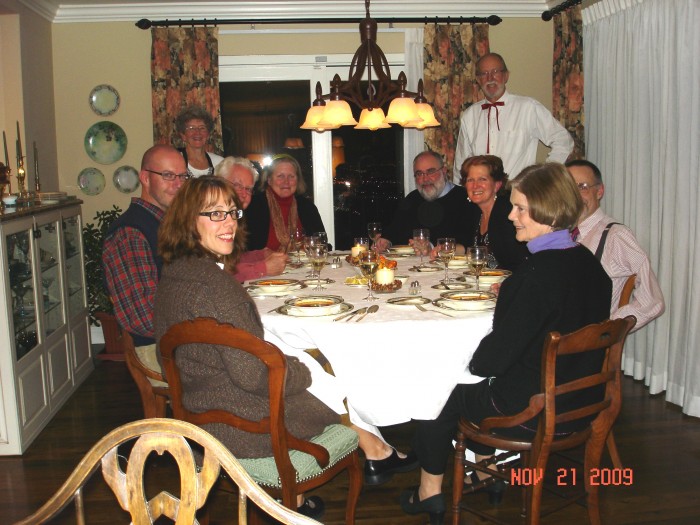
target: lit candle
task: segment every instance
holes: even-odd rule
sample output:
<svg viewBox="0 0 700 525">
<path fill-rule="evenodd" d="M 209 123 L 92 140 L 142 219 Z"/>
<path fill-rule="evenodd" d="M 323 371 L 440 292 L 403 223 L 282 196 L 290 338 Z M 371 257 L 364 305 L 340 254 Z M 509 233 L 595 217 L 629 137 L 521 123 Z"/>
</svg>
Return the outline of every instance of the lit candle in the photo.
<svg viewBox="0 0 700 525">
<path fill-rule="evenodd" d="M 356 245 L 351 248 L 351 257 L 355 258 L 359 258 L 362 252 L 363 252 L 367 251 L 367 247 L 363 245 Z"/>
<path fill-rule="evenodd" d="M 4 129 L 3 131 L 3 139 L 4 149 L 5 161 L 5 165 L 9 167 L 9 160 L 7 146 L 6 135 Z"/>
<path fill-rule="evenodd" d="M 381 268 L 377 270 L 374 280 L 377 284 L 384 285 L 390 285 L 394 283 L 394 270 L 387 268 Z"/>
</svg>

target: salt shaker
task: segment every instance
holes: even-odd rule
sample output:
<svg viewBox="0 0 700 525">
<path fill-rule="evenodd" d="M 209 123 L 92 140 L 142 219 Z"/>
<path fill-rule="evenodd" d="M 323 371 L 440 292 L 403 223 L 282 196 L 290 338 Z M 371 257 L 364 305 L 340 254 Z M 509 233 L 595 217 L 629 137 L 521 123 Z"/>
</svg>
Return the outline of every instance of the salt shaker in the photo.
<svg viewBox="0 0 700 525">
<path fill-rule="evenodd" d="M 419 282 L 416 280 L 417 281 L 412 281 L 409 286 L 409 295 L 420 295 L 421 291 L 421 287 Z"/>
</svg>

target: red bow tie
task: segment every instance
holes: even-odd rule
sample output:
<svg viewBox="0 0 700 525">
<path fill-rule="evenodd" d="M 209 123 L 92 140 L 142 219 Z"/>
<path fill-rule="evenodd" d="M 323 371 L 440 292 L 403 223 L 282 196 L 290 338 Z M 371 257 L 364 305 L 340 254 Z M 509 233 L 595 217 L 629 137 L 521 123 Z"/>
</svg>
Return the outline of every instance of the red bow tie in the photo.
<svg viewBox="0 0 700 525">
<path fill-rule="evenodd" d="M 487 148 L 486 153 L 489 154 L 490 152 L 490 116 L 491 108 L 495 108 L 496 112 L 496 116 L 497 128 L 500 132 L 499 113 L 498 106 L 505 106 L 503 101 L 498 102 L 490 103 L 485 103 L 481 105 L 482 110 L 488 110 L 487 119 Z"/>
</svg>

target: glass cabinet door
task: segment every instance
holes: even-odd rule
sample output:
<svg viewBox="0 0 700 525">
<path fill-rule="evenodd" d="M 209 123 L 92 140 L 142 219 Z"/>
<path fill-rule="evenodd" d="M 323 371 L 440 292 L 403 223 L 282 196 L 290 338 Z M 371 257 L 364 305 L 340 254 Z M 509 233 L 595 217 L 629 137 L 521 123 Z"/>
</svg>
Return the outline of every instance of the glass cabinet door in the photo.
<svg viewBox="0 0 700 525">
<path fill-rule="evenodd" d="M 80 238 L 81 234 L 79 220 L 78 216 L 74 216 L 63 219 L 64 231 L 64 248 L 66 260 L 66 270 L 68 294 L 68 310 L 70 318 L 85 308 L 85 303 L 83 287 L 82 268 L 82 258 L 80 254 Z"/>
<path fill-rule="evenodd" d="M 6 236 L 9 275 L 12 299 L 13 321 L 13 327 L 16 353 L 16 357 L 18 361 L 38 345 L 37 328 L 37 313 L 36 296 L 34 285 L 32 243 L 31 230 L 28 229 Z"/>
<path fill-rule="evenodd" d="M 42 303 L 44 314 L 43 332 L 46 338 L 65 324 L 60 267 L 58 261 L 60 259 L 59 246 L 58 220 L 38 226 L 38 254 L 41 272 L 40 278 Z"/>
</svg>

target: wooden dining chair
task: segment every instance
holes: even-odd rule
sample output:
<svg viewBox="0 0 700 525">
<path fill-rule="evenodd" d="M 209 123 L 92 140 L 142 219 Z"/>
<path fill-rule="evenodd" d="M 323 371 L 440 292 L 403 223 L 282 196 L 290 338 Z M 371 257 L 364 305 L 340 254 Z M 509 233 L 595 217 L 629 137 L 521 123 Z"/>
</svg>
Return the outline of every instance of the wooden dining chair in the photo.
<svg viewBox="0 0 700 525">
<path fill-rule="evenodd" d="M 624 469 L 622 464 L 612 428 L 611 429 L 606 440 L 607 449 L 612 461 L 613 467 L 619 470 Z M 618 304 L 618 308 L 628 305 L 635 287 L 636 278 L 636 274 L 629 276 L 624 285 L 622 290 Z"/>
<path fill-rule="evenodd" d="M 76 509 L 76 524 L 86 524 L 84 487 L 98 469 L 123 509 L 131 515 L 131 523 L 139 525 L 153 524 L 162 516 L 168 518 L 177 525 L 197 525 L 196 513 L 203 506 L 212 487 L 217 480 L 222 469 L 238 488 L 238 523 L 245 525 L 247 521 L 247 500 L 251 500 L 263 511 L 283 524 L 312 525 L 320 523 L 284 507 L 259 487 L 229 450 L 206 431 L 192 424 L 172 419 L 151 418 L 132 422 L 113 430 L 99 441 L 83 458 L 59 490 L 37 511 L 14 525 L 35 525 L 49 522 L 73 501 Z M 146 489 L 148 484 L 149 495 L 153 493 L 152 481 L 145 483 L 144 474 L 150 465 L 153 451 L 162 457 L 166 451 L 174 460 L 179 471 L 179 497 L 171 493 L 172 477 L 157 477 L 158 488 L 169 485 L 149 499 Z M 200 451 L 201 463 L 197 461 L 192 449 L 194 443 Z M 126 458 L 121 457 L 129 448 L 124 444 L 133 444 Z"/>
<path fill-rule="evenodd" d="M 349 487 L 346 505 L 346 525 L 354 524 L 356 506 L 362 486 L 363 475 L 359 461 L 357 434 L 347 426 L 338 424 L 327 427 L 323 433 L 309 441 L 297 438 L 287 430 L 284 419 L 284 390 L 286 371 L 286 357 L 276 346 L 228 324 L 220 324 L 215 319 L 199 318 L 179 323 L 170 327 L 159 343 L 165 373 L 170 389 L 171 406 L 174 417 L 199 425 L 214 423 L 223 423 L 245 431 L 268 435 L 272 445 L 273 456 L 265 458 L 242 459 L 241 463 L 253 478 L 274 496 L 281 498 L 284 505 L 295 510 L 297 495 L 319 487 L 346 469 L 349 476 Z M 201 413 L 193 413 L 182 405 L 182 384 L 175 357 L 177 348 L 192 343 L 217 345 L 250 353 L 262 361 L 268 369 L 270 415 L 258 421 L 252 421 L 223 410 L 211 410 Z"/>
<path fill-rule="evenodd" d="M 167 406 L 170 393 L 165 377 L 161 374 L 145 366 L 139 358 L 137 354 L 131 337 L 128 332 L 123 331 L 123 345 L 126 364 L 129 371 L 139 391 L 145 418 L 161 418 L 166 417 Z M 150 380 L 157 381 L 156 385 Z"/>
<path fill-rule="evenodd" d="M 486 519 L 503 523 L 492 515 L 462 504 L 464 468 L 481 471 L 510 482 L 510 471 L 506 467 L 497 472 L 488 468 L 488 460 L 478 463 L 463 459 L 467 440 L 502 450 L 520 452 L 519 472 L 526 472 L 538 478 L 544 474 L 550 453 L 573 448 L 585 443 L 584 468 L 584 493 L 568 498 L 565 505 L 586 498 L 589 520 L 592 525 L 599 525 L 598 485 L 591 482 L 591 472 L 598 468 L 606 438 L 621 408 L 621 362 L 623 346 L 627 335 L 637 320 L 632 315 L 626 318 L 590 325 L 565 336 L 553 331 L 546 337 L 542 357 L 541 392 L 531 397 L 528 407 L 517 415 L 485 418 L 478 425 L 463 418 L 459 421 L 455 452 L 452 507 L 453 513 L 453 525 L 459 525 L 460 510 L 465 510 Z M 555 377 L 558 356 L 598 351 L 605 348 L 607 357 L 603 362 L 600 372 L 562 384 L 556 384 Z M 557 396 L 583 390 L 598 385 L 605 385 L 603 400 L 566 412 L 557 411 L 556 402 Z M 523 485 L 523 515 L 529 525 L 539 524 L 541 513 L 541 501 L 543 486 L 542 481 Z M 518 426 L 535 417 L 539 417 L 537 432 L 531 441 L 506 437 L 499 433 L 499 429 Z M 582 430 L 562 436 L 555 434 L 555 424 L 593 418 Z M 559 503 L 552 511 L 565 506 Z M 492 480 L 484 480 L 484 486 Z"/>
</svg>

